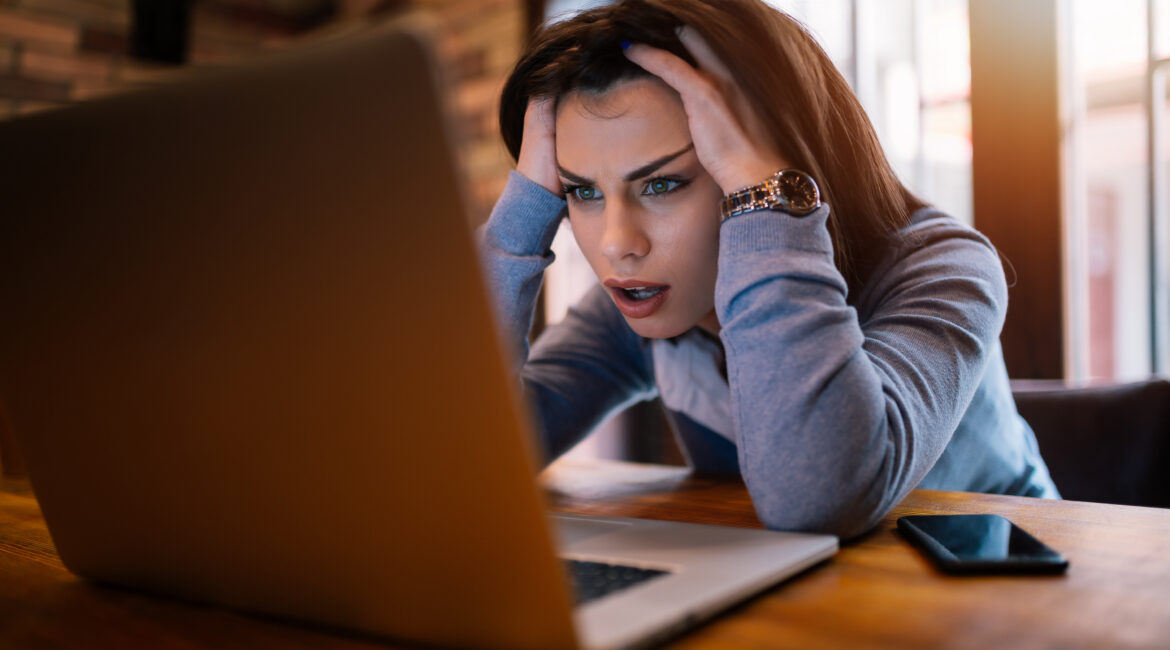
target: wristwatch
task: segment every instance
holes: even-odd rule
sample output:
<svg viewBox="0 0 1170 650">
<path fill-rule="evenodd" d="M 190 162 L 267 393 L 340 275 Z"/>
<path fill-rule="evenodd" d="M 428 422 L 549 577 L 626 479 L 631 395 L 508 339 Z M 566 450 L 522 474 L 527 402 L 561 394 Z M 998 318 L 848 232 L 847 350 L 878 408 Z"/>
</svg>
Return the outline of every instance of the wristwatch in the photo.
<svg viewBox="0 0 1170 650">
<path fill-rule="evenodd" d="M 821 205 L 819 189 L 813 178 L 805 172 L 792 168 L 781 170 L 758 185 L 746 187 L 731 193 L 722 199 L 720 206 L 722 220 L 753 211 L 767 209 L 779 210 L 794 216 L 804 216 L 809 214 Z"/>
</svg>

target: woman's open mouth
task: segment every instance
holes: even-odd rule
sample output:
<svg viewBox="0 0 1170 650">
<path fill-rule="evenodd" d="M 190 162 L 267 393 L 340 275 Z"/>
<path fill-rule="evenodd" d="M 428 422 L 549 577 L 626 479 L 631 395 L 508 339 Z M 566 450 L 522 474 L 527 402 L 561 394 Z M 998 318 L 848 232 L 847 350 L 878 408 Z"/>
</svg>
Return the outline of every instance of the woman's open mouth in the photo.
<svg viewBox="0 0 1170 650">
<path fill-rule="evenodd" d="M 619 290 L 623 292 L 632 300 L 639 301 L 648 299 L 662 292 L 667 287 L 636 287 L 638 288 L 622 289 Z"/>
<path fill-rule="evenodd" d="M 628 281 L 607 280 L 604 284 L 611 294 L 617 307 L 626 317 L 636 319 L 648 317 L 657 311 L 666 302 L 671 286 L 644 282 L 636 280 Z"/>
</svg>

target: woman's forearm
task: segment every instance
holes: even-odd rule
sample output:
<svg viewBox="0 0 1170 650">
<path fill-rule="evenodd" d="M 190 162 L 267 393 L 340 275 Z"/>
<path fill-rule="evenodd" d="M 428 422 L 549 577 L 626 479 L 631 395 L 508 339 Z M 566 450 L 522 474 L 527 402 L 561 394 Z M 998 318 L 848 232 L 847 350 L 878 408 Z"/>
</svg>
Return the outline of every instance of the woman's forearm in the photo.
<svg viewBox="0 0 1170 650">
<path fill-rule="evenodd" d="M 964 237 L 957 226 L 933 244 L 926 231 L 921 241 L 931 244 L 907 256 L 864 290 L 882 294 L 861 298 L 868 307 L 864 327 L 856 310 L 846 302 L 845 281 L 835 267 L 823 209 L 802 220 L 767 211 L 734 218 L 723 226 L 716 302 L 726 352 L 742 471 L 762 521 L 772 528 L 830 531 L 845 536 L 857 535 L 873 525 L 925 476 L 947 444 L 981 378 L 987 354 L 1001 327 L 1006 294 L 996 254 L 976 232 Z"/>
<path fill-rule="evenodd" d="M 505 189 L 487 221 L 478 231 L 478 244 L 486 282 L 491 290 L 497 318 L 505 338 L 513 352 L 513 370 L 518 373 L 528 356 L 528 338 L 544 271 L 554 260 L 551 244 L 564 211 L 566 202 L 518 173 L 512 171 Z"/>
</svg>

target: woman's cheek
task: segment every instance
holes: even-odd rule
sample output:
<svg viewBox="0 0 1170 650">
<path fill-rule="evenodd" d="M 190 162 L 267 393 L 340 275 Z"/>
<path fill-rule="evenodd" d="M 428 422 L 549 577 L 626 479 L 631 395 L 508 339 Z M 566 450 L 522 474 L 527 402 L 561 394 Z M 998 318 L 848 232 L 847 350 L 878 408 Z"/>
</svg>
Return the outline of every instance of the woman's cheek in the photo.
<svg viewBox="0 0 1170 650">
<path fill-rule="evenodd" d="M 591 266 L 595 267 L 595 259 L 594 255 L 597 247 L 597 238 L 599 235 L 588 219 L 580 215 L 574 216 L 572 209 L 570 208 L 568 221 L 571 232 L 578 247 L 582 252 Z"/>
</svg>

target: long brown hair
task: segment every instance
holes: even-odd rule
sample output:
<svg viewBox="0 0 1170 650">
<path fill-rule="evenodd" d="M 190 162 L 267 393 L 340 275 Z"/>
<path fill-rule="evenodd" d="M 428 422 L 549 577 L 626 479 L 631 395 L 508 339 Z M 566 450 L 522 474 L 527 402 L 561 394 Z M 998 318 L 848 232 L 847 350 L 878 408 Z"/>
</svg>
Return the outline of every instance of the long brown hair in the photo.
<svg viewBox="0 0 1170 650">
<path fill-rule="evenodd" d="M 515 159 L 519 154 L 523 130 L 523 120 L 529 97 L 560 97 L 572 91 L 603 92 L 619 82 L 650 74 L 626 59 L 621 50 L 621 41 L 643 43 L 669 51 L 696 65 L 674 31 L 683 24 L 698 31 L 733 74 L 735 81 L 756 109 L 773 145 L 792 165 L 810 173 L 818 181 L 824 200 L 833 207 L 828 224 L 834 247 L 836 265 L 846 279 L 853 299 L 886 249 L 889 235 L 907 224 L 912 213 L 924 205 L 897 178 L 858 99 L 823 50 L 797 20 L 756 0 L 626 0 L 588 11 L 541 29 L 516 65 L 504 87 L 500 107 L 500 129 L 507 148 Z"/>
</svg>

